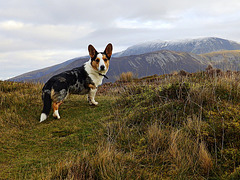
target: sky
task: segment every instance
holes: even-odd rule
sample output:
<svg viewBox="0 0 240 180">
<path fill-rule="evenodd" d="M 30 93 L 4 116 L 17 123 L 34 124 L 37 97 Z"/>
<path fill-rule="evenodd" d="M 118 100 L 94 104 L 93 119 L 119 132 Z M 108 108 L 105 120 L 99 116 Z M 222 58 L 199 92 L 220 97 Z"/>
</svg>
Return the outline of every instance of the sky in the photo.
<svg viewBox="0 0 240 180">
<path fill-rule="evenodd" d="M 51 66 L 73 58 L 88 55 L 87 47 L 90 43 L 100 52 L 104 50 L 106 46 L 110 41 L 113 45 L 115 53 L 123 50 L 130 46 L 140 43 L 155 40 L 175 40 L 208 37 L 217 37 L 240 42 L 240 0 L 142 0 L 6 0 L 0 0 L 0 79 L 4 80 L 31 71 Z"/>
</svg>

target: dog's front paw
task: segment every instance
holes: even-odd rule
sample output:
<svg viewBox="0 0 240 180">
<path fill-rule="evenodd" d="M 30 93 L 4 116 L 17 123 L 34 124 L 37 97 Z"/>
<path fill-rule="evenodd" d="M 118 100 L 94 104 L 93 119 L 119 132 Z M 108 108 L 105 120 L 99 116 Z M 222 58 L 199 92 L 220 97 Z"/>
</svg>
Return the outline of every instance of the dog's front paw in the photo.
<svg viewBox="0 0 240 180">
<path fill-rule="evenodd" d="M 98 101 L 97 103 L 94 98 L 89 98 L 91 97 L 87 96 L 87 100 L 88 102 L 91 106 L 95 106 L 98 105 Z"/>
<path fill-rule="evenodd" d="M 98 104 L 99 103 L 94 100 L 90 100 L 92 101 L 89 101 L 89 104 L 92 106 L 97 106 Z"/>
<path fill-rule="evenodd" d="M 98 102 L 94 101 L 93 104 L 94 105 L 98 105 Z"/>
</svg>

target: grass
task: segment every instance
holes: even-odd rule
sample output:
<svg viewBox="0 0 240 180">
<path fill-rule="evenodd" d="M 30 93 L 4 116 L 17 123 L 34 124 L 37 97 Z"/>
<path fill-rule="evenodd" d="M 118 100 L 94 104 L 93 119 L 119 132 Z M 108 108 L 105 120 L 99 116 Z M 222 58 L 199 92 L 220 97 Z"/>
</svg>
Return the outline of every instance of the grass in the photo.
<svg viewBox="0 0 240 180">
<path fill-rule="evenodd" d="M 61 120 L 56 120 L 51 117 L 45 122 L 38 123 L 42 105 L 40 96 L 42 84 L 36 84 L 0 82 L 0 113 L 0 134 L 1 138 L 0 171 L 0 179 L 239 179 L 240 175 L 240 79 L 239 73 L 234 73 L 230 76 L 223 73 L 214 75 L 203 72 L 191 74 L 167 75 L 148 77 L 128 82 L 121 82 L 103 85 L 100 89 L 96 99 L 100 105 L 96 107 L 89 106 L 84 96 L 71 95 L 60 108 Z"/>
<path fill-rule="evenodd" d="M 28 179 L 35 176 L 39 179 L 39 174 L 44 175 L 61 160 L 65 160 L 65 158 L 92 148 L 98 139 L 97 135 L 102 127 L 101 122 L 102 118 L 108 116 L 110 108 L 109 104 L 111 103 L 113 99 L 108 97 L 97 97 L 101 105 L 98 107 L 90 107 L 87 102 L 84 96 L 71 96 L 61 107 L 60 112 L 62 116 L 61 120 L 56 120 L 51 117 L 44 123 L 39 123 L 39 119 L 42 107 L 41 96 L 41 89 L 42 85 L 38 85 L 21 83 L 1 82 L 0 86 L 1 92 L 1 107 L 0 126 L 1 146 L 0 163 L 1 161 L 0 179 Z"/>
<path fill-rule="evenodd" d="M 119 81 L 124 82 L 131 82 L 134 78 L 134 76 L 132 72 L 123 72 L 119 77 Z"/>
</svg>

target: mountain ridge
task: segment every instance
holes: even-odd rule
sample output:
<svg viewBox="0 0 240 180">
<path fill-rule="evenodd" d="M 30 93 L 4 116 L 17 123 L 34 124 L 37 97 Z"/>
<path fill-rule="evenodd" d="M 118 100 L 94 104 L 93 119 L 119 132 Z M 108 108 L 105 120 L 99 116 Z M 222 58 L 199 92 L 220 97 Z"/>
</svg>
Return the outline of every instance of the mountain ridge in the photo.
<svg viewBox="0 0 240 180">
<path fill-rule="evenodd" d="M 240 44 L 235 42 L 219 38 L 201 38 L 199 39 L 188 40 L 180 41 L 173 41 L 160 45 L 165 48 L 168 47 L 169 49 L 156 50 L 159 46 L 159 44 L 155 47 L 156 44 L 150 42 L 146 42 L 144 46 L 140 44 L 127 48 L 125 51 L 113 54 L 111 61 L 110 69 L 108 73 L 109 80 L 104 80 L 104 82 L 114 82 L 121 73 L 124 72 L 131 71 L 136 74 L 140 77 L 145 76 L 156 74 L 160 74 L 169 73 L 173 71 L 183 70 L 187 71 L 192 72 L 199 70 L 203 70 L 208 64 L 212 64 L 219 68 L 223 68 L 227 63 L 229 61 L 231 65 L 230 69 L 238 70 L 240 68 L 238 64 L 240 61 L 240 54 L 235 55 L 233 60 L 233 56 L 230 55 L 221 59 L 218 58 L 221 56 L 221 48 L 225 47 L 225 50 L 233 49 L 231 50 L 240 49 Z M 42 82 L 43 83 L 47 81 L 50 77 L 54 75 L 73 68 L 78 67 L 84 64 L 84 63 L 90 59 L 85 56 L 69 60 L 54 66 L 49 67 L 34 71 L 20 75 L 10 79 L 10 81 Z M 135 51 L 130 52 L 128 51 L 135 48 L 133 47 L 145 47 L 145 45 L 153 47 L 142 54 L 138 51 L 139 54 L 135 54 Z M 205 55 L 191 52 L 187 52 L 187 50 L 191 51 L 199 49 L 203 52 L 207 50 L 209 54 Z M 214 54 L 210 55 L 213 51 L 210 50 L 219 50 Z M 230 44 L 232 46 L 225 46 Z M 233 52 L 227 52 L 231 54 Z M 169 43 L 171 46 L 170 48 Z"/>
<path fill-rule="evenodd" d="M 123 56 L 134 55 L 143 54 L 147 52 L 152 52 L 166 49 L 169 50 L 185 52 L 189 52 L 197 54 L 201 54 L 218 51 L 223 50 L 235 50 L 240 49 L 240 44 L 234 41 L 215 37 L 205 37 L 207 38 L 189 39 L 182 40 L 164 41 L 158 40 L 150 41 L 143 43 L 141 43 L 131 46 L 125 50 L 121 52 L 116 55 L 118 57 Z"/>
</svg>

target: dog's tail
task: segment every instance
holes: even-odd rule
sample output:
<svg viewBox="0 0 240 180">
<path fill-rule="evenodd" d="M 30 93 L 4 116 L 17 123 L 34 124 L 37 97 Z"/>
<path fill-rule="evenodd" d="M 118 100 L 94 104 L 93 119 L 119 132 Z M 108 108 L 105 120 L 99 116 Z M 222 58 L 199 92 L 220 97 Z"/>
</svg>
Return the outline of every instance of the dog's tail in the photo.
<svg viewBox="0 0 240 180">
<path fill-rule="evenodd" d="M 51 108 L 52 103 L 51 94 L 51 90 L 47 89 L 46 90 L 44 86 L 42 93 L 43 107 L 43 108 L 40 118 L 40 122 L 41 122 L 47 119 L 48 114 L 49 115 Z"/>
</svg>

